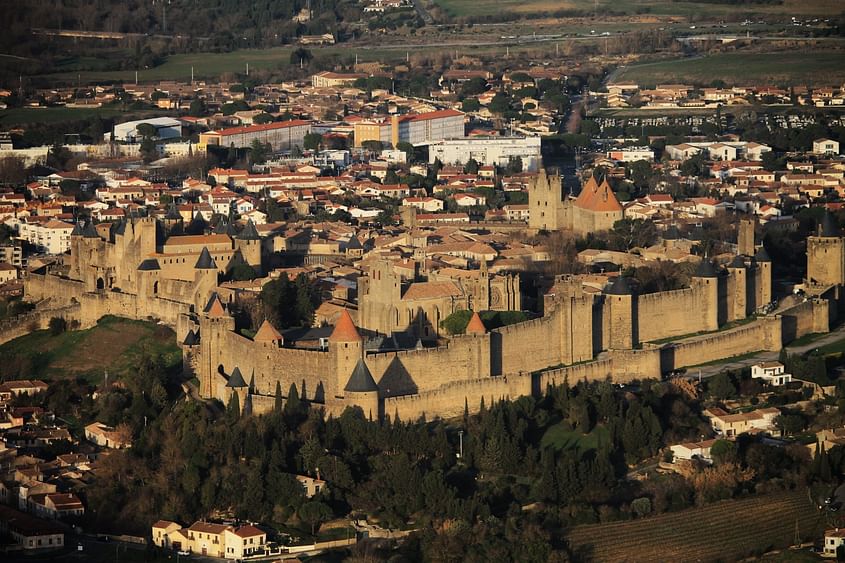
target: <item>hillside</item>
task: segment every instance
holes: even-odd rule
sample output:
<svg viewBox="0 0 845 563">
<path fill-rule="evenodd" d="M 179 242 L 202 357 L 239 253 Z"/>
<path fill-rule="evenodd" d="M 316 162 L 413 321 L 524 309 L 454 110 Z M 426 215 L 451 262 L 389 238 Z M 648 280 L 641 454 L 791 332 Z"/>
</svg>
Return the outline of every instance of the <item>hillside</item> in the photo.
<svg viewBox="0 0 845 563">
<path fill-rule="evenodd" d="M 11 341 L 0 347 L 0 378 L 39 378 L 51 380 L 73 377 L 83 377 L 93 382 L 101 380 L 105 371 L 112 377 L 118 378 L 134 369 L 143 354 L 161 355 L 168 368 L 177 367 L 181 361 L 181 352 L 176 345 L 174 332 L 166 327 L 153 323 L 108 316 L 102 318 L 96 326 L 88 330 L 70 331 L 54 336 L 47 330 L 38 331 Z"/>
<path fill-rule="evenodd" d="M 729 500 L 698 508 L 632 521 L 579 526 L 572 529 L 567 536 L 573 550 L 584 560 L 603 562 L 692 561 L 737 560 L 750 555 L 761 554 L 770 549 L 792 545 L 795 539 L 796 519 L 801 539 L 817 537 L 825 528 L 825 519 L 808 500 L 806 491 L 801 490 L 737 500 Z"/>
</svg>

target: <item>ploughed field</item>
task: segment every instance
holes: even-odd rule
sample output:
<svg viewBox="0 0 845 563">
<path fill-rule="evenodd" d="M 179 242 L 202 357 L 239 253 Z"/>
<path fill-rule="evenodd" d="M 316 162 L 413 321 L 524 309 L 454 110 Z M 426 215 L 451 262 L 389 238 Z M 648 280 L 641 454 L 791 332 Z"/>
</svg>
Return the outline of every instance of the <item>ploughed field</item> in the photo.
<svg viewBox="0 0 845 563">
<path fill-rule="evenodd" d="M 697 508 L 629 521 L 577 526 L 566 533 L 572 549 L 584 560 L 603 562 L 714 561 L 730 561 L 765 552 L 771 549 L 787 547 L 795 543 L 796 519 L 801 540 L 817 538 L 827 528 L 825 517 L 810 501 L 806 491 L 802 490 L 769 494 L 744 499 L 723 501 Z"/>
</svg>

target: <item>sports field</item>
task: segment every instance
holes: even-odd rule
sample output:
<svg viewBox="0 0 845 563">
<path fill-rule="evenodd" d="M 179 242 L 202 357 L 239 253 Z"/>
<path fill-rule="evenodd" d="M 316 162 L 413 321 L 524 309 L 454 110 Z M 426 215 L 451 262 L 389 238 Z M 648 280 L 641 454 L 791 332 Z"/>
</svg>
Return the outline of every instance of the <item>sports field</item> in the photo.
<svg viewBox="0 0 845 563">
<path fill-rule="evenodd" d="M 614 76 L 614 82 L 635 82 L 642 85 L 651 86 L 661 83 L 690 83 L 706 85 L 718 79 L 730 84 L 790 85 L 841 85 L 845 79 L 845 55 L 840 51 L 815 51 L 811 52 L 742 53 L 727 53 L 701 57 L 635 65 L 623 69 Z"/>
</svg>

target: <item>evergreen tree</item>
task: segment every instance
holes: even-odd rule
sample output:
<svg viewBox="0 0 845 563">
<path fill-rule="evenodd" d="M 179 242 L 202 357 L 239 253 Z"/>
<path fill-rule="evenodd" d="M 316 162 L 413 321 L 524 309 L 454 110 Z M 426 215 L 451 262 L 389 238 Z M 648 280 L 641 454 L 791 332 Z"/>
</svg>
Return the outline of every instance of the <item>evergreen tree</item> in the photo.
<svg viewBox="0 0 845 563">
<path fill-rule="evenodd" d="M 275 394 L 274 407 L 273 412 L 278 415 L 282 414 L 284 404 L 282 395 L 281 384 L 278 379 L 276 383 Z"/>
<path fill-rule="evenodd" d="M 238 393 L 233 391 L 227 406 L 226 412 L 226 416 L 230 423 L 237 421 L 240 417 L 240 406 Z"/>
</svg>

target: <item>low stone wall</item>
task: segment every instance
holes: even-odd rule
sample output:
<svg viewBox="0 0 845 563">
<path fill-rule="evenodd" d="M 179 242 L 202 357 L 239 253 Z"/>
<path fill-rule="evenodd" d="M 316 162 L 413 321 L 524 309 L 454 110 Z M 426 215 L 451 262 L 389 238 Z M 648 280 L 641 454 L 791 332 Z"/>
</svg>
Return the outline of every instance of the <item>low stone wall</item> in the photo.
<svg viewBox="0 0 845 563">
<path fill-rule="evenodd" d="M 437 389 L 421 393 L 384 399 L 384 414 L 393 418 L 397 416 L 403 421 L 416 420 L 423 416 L 430 418 L 436 417 L 447 418 L 462 416 L 466 407 L 471 414 L 479 411 L 482 398 L 487 406 L 503 399 L 511 399 L 532 394 L 533 390 L 531 373 L 504 376 L 490 377 L 467 381 L 459 381 L 445 385 Z"/>
<path fill-rule="evenodd" d="M 4 344 L 10 341 L 35 331 L 47 329 L 51 318 L 58 317 L 64 318 L 69 326 L 73 323 L 79 323 L 78 328 L 88 328 L 94 325 L 84 322 L 86 316 L 82 314 L 81 304 L 77 303 L 62 307 L 37 309 L 11 319 L 0 322 L 0 344 Z"/>
<path fill-rule="evenodd" d="M 675 369 L 703 364 L 759 351 L 779 351 L 782 346 L 782 318 L 777 316 L 763 318 L 741 326 L 719 332 L 688 338 L 661 347 L 661 371 L 665 373 Z"/>
</svg>

